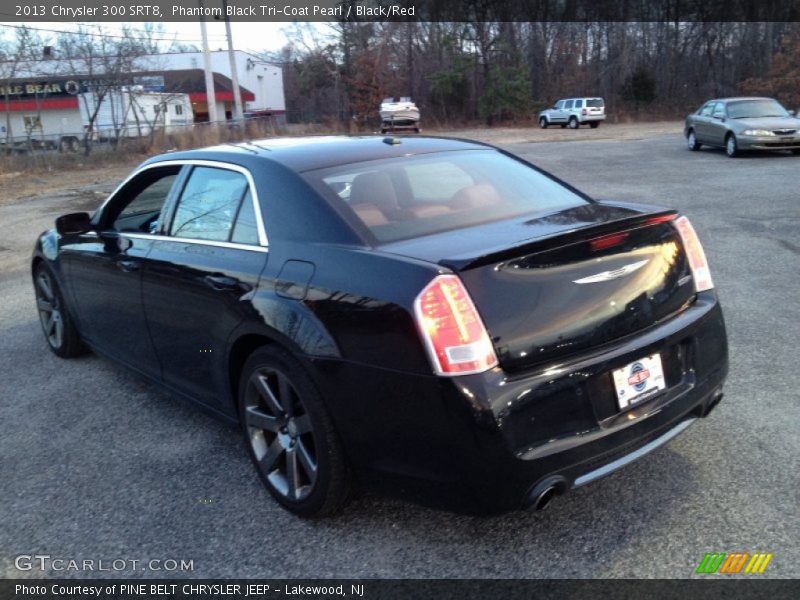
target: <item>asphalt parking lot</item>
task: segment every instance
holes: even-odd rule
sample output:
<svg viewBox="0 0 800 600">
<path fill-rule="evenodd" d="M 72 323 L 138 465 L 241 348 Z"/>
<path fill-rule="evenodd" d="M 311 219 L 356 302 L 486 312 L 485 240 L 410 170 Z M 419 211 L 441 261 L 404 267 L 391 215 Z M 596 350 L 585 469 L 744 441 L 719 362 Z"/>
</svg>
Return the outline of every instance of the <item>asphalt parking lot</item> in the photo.
<svg viewBox="0 0 800 600">
<path fill-rule="evenodd" d="M 140 560 L 139 567 L 103 575 L 223 577 L 501 577 L 691 577 L 705 552 L 772 552 L 774 556 L 763 577 L 800 577 L 800 405 L 797 388 L 800 305 L 800 157 L 759 155 L 730 160 L 719 150 L 687 151 L 679 134 L 661 134 L 643 139 L 512 144 L 509 148 L 596 197 L 653 203 L 678 208 L 691 218 L 704 243 L 726 315 L 732 364 L 724 400 L 715 411 L 663 448 L 607 478 L 556 499 L 547 510 L 487 518 L 456 515 L 361 492 L 339 518 L 307 522 L 289 515 L 270 500 L 251 466 L 239 433 L 160 391 L 107 360 L 93 356 L 66 362 L 49 353 L 38 325 L 26 263 L 34 238 L 59 213 L 100 203 L 82 196 L 46 197 L 0 207 L 0 220 L 7 232 L 0 240 L 0 424 L 0 507 L 0 577 L 86 576 L 90 573 L 15 570 L 14 556 L 44 553 L 58 558 Z M 192 572 L 141 571 L 141 565 L 152 559 L 193 560 Z"/>
</svg>

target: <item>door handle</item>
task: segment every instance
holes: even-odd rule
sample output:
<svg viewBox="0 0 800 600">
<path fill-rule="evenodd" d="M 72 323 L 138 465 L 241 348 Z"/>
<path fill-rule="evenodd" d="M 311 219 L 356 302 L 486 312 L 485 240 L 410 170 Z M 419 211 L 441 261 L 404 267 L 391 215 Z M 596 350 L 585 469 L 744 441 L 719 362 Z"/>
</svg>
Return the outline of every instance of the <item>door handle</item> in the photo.
<svg viewBox="0 0 800 600">
<path fill-rule="evenodd" d="M 239 280 L 222 275 L 208 275 L 203 278 L 207 285 L 213 289 L 219 291 L 237 289 L 241 287 Z"/>
<path fill-rule="evenodd" d="M 140 261 L 136 260 L 116 260 L 116 266 L 125 272 L 133 272 L 137 271 L 141 269 L 141 265 Z"/>
</svg>

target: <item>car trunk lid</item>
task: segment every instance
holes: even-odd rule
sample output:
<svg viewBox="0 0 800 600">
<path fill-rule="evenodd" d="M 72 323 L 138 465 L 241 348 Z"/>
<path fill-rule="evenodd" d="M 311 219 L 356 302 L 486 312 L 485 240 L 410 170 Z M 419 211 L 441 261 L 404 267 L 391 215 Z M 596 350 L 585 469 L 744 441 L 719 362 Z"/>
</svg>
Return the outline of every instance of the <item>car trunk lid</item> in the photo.
<svg viewBox="0 0 800 600">
<path fill-rule="evenodd" d="M 691 273 L 678 232 L 669 222 L 677 215 L 674 211 L 618 203 L 598 202 L 523 221 L 506 222 L 453 232 L 387 245 L 382 249 L 439 263 L 459 274 L 487 328 L 502 368 L 512 371 L 598 346 L 643 329 L 680 311 L 694 298 Z M 523 231 L 532 236 L 519 238 Z"/>
</svg>

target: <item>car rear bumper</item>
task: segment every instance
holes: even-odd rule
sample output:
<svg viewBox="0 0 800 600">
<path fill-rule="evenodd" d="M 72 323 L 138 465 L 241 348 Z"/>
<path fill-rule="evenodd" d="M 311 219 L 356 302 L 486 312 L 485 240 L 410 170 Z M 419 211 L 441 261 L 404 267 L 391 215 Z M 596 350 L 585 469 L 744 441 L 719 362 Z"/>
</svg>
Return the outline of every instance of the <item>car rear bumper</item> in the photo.
<svg viewBox="0 0 800 600">
<path fill-rule="evenodd" d="M 590 122 L 602 121 L 606 119 L 606 115 L 582 115 L 578 117 L 581 123 Z"/>
<path fill-rule="evenodd" d="M 697 418 L 706 416 L 721 398 L 728 365 L 726 334 L 722 313 L 713 292 L 705 292 L 684 312 L 650 329 L 592 352 L 517 374 L 509 374 L 498 368 L 483 374 L 452 378 L 409 375 L 336 361 L 317 361 L 320 383 L 353 466 L 383 487 L 423 502 L 481 512 L 501 512 L 529 506 L 541 491 L 552 486 L 557 494 L 585 484 L 622 467 L 668 441 Z M 609 371 L 656 352 L 662 355 L 668 389 L 628 411 L 619 413 Z"/>
</svg>

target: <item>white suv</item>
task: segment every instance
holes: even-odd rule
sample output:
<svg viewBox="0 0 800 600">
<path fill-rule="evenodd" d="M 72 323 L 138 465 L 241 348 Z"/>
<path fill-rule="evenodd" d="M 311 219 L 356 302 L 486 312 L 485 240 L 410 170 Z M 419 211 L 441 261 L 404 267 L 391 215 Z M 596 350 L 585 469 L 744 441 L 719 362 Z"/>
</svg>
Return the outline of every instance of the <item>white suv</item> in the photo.
<svg viewBox="0 0 800 600">
<path fill-rule="evenodd" d="M 559 99 L 553 107 L 540 112 L 538 119 L 540 127 L 545 128 L 552 124 L 560 124 L 562 128 L 568 126 L 573 129 L 577 129 L 580 125 L 588 123 L 593 128 L 597 128 L 606 117 L 605 112 L 604 99 L 596 97 L 584 97 L 580 98 Z"/>
</svg>

